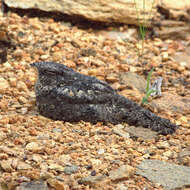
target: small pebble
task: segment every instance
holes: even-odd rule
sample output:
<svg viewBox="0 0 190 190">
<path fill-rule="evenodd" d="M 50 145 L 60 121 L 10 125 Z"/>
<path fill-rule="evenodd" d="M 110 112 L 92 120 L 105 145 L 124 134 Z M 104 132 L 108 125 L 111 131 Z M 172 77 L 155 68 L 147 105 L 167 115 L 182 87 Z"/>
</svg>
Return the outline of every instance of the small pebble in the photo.
<svg viewBox="0 0 190 190">
<path fill-rule="evenodd" d="M 69 175 L 73 173 L 76 173 L 79 169 L 79 167 L 75 165 L 70 165 L 72 166 L 66 166 L 64 169 L 64 173 Z"/>
</svg>

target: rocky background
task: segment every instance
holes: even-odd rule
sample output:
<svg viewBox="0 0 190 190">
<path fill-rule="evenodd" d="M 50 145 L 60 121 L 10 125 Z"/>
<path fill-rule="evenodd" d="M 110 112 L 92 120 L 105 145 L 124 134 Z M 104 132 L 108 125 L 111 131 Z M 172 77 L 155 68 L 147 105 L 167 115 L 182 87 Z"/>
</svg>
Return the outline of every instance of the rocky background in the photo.
<svg viewBox="0 0 190 190">
<path fill-rule="evenodd" d="M 171 0 L 159 1 L 146 1 L 144 9 L 141 0 L 137 1 L 135 6 L 134 1 L 115 1 L 111 3 L 105 0 L 75 1 L 53 1 L 5 0 L 1 2 L 0 25 L 0 189 L 28 189 L 54 189 L 58 190 L 81 189 L 124 190 L 131 189 L 189 189 L 190 183 L 190 23 L 190 0 L 176 1 Z M 163 78 L 162 96 L 155 98 L 151 97 L 145 107 L 179 125 L 179 129 L 174 135 L 163 136 L 149 130 L 138 127 L 130 126 L 125 123 L 116 125 L 99 123 L 95 124 L 84 122 L 73 123 L 58 121 L 53 121 L 39 115 L 35 103 L 34 85 L 36 80 L 36 74 L 30 64 L 36 61 L 55 61 L 66 65 L 84 74 L 94 76 L 107 82 L 121 94 L 135 101 L 140 104 L 145 92 L 147 73 L 154 67 L 151 82 L 159 76 Z M 148 28 L 143 51 L 138 33 L 138 24 L 145 21 Z M 138 21 L 137 10 L 139 14 L 140 21 Z"/>
</svg>

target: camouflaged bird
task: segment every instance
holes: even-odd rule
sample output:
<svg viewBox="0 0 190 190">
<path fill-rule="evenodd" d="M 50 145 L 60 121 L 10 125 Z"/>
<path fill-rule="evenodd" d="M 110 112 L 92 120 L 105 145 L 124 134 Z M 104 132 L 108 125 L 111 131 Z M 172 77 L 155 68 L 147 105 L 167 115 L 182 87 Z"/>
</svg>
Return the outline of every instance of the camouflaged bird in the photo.
<svg viewBox="0 0 190 190">
<path fill-rule="evenodd" d="M 76 122 L 81 120 L 95 123 L 99 121 L 108 122 L 115 124 L 122 122 L 126 122 L 130 125 L 140 126 L 151 129 L 165 135 L 167 134 L 171 134 L 176 131 L 177 126 L 166 119 L 160 117 L 145 109 L 134 102 L 120 95 L 104 81 L 101 81 L 94 77 L 83 75 L 64 65 L 52 62 L 37 62 L 30 65 L 36 67 L 38 72 L 38 78 L 35 86 L 36 100 L 37 106 L 40 114 L 54 120 L 61 120 L 71 122 Z"/>
</svg>

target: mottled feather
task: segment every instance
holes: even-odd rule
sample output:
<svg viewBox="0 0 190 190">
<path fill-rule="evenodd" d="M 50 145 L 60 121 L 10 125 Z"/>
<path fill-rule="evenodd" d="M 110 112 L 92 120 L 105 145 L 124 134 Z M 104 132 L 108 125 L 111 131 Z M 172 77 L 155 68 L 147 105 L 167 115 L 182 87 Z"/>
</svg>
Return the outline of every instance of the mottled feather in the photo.
<svg viewBox="0 0 190 190">
<path fill-rule="evenodd" d="M 160 117 L 145 109 L 134 102 L 120 95 L 104 81 L 101 81 L 94 77 L 83 75 L 64 65 L 52 62 L 37 62 L 30 65 L 37 68 L 38 74 L 38 78 L 35 86 L 36 100 L 39 112 L 44 116 L 51 118 L 55 120 L 60 120 L 72 122 L 82 120 L 94 123 L 100 121 L 114 123 L 126 122 L 131 125 L 140 126 L 151 129 L 165 135 L 175 132 L 177 126 L 166 119 Z"/>
</svg>

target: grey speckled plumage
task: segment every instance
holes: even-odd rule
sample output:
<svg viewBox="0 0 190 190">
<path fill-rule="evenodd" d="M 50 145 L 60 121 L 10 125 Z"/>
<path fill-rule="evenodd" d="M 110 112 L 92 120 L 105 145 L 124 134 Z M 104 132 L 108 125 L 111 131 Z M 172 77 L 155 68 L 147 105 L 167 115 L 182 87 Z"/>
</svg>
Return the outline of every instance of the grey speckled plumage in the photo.
<svg viewBox="0 0 190 190">
<path fill-rule="evenodd" d="M 88 121 L 94 123 L 99 121 L 108 122 L 115 124 L 122 122 L 126 122 L 131 125 L 140 126 L 151 129 L 165 135 L 167 134 L 171 134 L 176 131 L 177 126 L 166 119 L 160 117 L 145 109 L 134 102 L 120 95 L 104 81 L 101 81 L 95 78 L 78 73 L 64 65 L 52 62 L 37 62 L 30 65 L 36 67 L 38 72 L 38 79 L 35 86 L 36 100 L 40 114 L 55 120 L 60 120 L 72 122 L 81 121 L 79 120 Z"/>
</svg>

